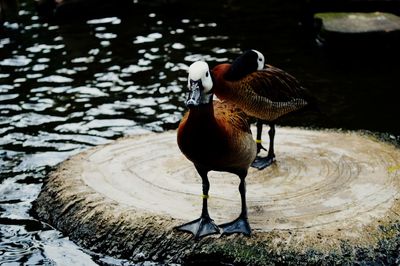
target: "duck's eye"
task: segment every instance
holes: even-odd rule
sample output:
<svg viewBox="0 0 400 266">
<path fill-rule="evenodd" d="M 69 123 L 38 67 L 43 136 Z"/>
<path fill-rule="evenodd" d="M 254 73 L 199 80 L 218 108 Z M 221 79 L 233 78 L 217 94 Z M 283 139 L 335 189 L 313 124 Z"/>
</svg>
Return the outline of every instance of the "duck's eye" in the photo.
<svg viewBox="0 0 400 266">
<path fill-rule="evenodd" d="M 209 76 L 209 72 L 207 70 L 206 75 L 207 78 Z"/>
<path fill-rule="evenodd" d="M 257 60 L 261 62 L 263 60 L 261 58 L 257 58 L 259 59 Z"/>
</svg>

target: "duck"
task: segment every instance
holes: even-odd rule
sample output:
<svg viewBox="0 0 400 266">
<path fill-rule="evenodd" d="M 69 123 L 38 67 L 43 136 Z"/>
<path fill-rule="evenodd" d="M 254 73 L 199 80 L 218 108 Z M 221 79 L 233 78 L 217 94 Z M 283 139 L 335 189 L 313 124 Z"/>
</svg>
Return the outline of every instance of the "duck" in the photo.
<svg viewBox="0 0 400 266">
<path fill-rule="evenodd" d="M 196 239 L 218 233 L 226 234 L 241 233 L 245 235 L 251 235 L 251 229 L 248 220 L 246 201 L 246 185 L 245 180 L 250 166 L 256 156 L 256 147 L 250 127 L 248 115 L 236 105 L 226 101 L 218 101 L 213 99 L 214 92 L 213 87 L 213 81 L 208 64 L 203 61 L 196 61 L 190 65 L 188 72 L 188 82 L 189 94 L 186 104 L 189 110 L 183 117 L 178 127 L 177 134 L 178 147 L 188 160 L 192 162 L 202 181 L 202 209 L 200 218 L 174 228 L 175 229 L 193 234 Z M 219 171 L 231 173 L 239 177 L 240 181 L 239 188 L 241 199 L 241 209 L 239 217 L 231 222 L 220 225 L 215 224 L 208 211 L 208 203 L 210 183 L 208 177 L 209 171 Z"/>
<path fill-rule="evenodd" d="M 315 106 L 315 100 L 311 95 L 308 90 L 301 86 L 297 79 L 283 70 L 265 63 L 265 59 L 263 54 L 256 50 L 247 50 L 230 64 L 226 63 L 215 66 L 212 70 L 212 74 L 214 78 L 214 93 L 220 99 L 235 104 L 250 116 L 256 118 L 256 124 L 257 134 L 256 138 L 257 148 L 257 155 L 251 166 L 261 170 L 272 164 L 275 160 L 274 144 L 275 130 L 275 126 L 277 119 L 288 114 L 302 110 L 311 105 Z M 267 150 L 263 147 L 261 139 L 263 124 L 268 124 L 270 128 L 268 132 L 270 141 L 267 157 L 258 156 L 261 150 Z"/>
</svg>

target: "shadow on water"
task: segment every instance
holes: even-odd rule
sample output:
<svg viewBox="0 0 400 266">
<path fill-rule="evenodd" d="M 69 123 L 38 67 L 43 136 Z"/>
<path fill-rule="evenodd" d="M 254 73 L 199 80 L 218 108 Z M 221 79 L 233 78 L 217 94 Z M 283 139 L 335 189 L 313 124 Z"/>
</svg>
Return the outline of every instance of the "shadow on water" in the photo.
<svg viewBox="0 0 400 266">
<path fill-rule="evenodd" d="M 370 130 L 387 134 L 390 138 L 399 140 L 400 130 L 398 119 L 399 112 L 396 98 L 397 80 L 400 71 L 398 47 L 383 39 L 347 40 L 335 45 L 321 47 L 317 44 L 314 32 L 300 25 L 304 14 L 304 7 L 300 1 L 219 1 L 172 1 L 168 4 L 139 4 L 115 8 L 115 4 L 105 9 L 64 7 L 56 12 L 60 20 L 45 20 L 37 15 L 31 1 L 21 1 L 17 21 L 5 21 L 0 31 L 0 254 L 0 264 L 11 265 L 19 264 L 40 265 L 60 262 L 89 265 L 126 265 L 130 262 L 83 251 L 57 231 L 30 216 L 31 203 L 37 196 L 48 172 L 57 164 L 68 157 L 92 146 L 106 143 L 121 136 L 149 131 L 162 131 L 176 128 L 185 110 L 183 103 L 186 93 L 185 85 L 188 65 L 197 60 L 206 60 L 211 67 L 219 63 L 233 60 L 243 49 L 254 48 L 263 52 L 268 62 L 287 71 L 299 79 L 317 98 L 324 113 L 323 117 L 312 114 L 300 114 L 282 119 L 281 125 Z M 92 11 L 87 18 L 86 10 Z"/>
</svg>

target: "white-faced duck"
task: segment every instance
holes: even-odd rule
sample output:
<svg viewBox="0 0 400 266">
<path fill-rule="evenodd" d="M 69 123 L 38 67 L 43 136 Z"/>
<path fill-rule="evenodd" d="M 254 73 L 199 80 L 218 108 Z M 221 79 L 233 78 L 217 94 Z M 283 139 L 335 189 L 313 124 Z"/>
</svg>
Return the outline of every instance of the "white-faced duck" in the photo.
<svg viewBox="0 0 400 266">
<path fill-rule="evenodd" d="M 269 146 L 268 153 L 266 157 L 257 156 L 251 166 L 262 169 L 270 165 L 275 159 L 274 146 L 275 126 L 276 120 L 284 115 L 303 109 L 311 103 L 315 103 L 314 99 L 307 90 L 300 85 L 296 78 L 284 71 L 271 65 L 265 65 L 264 55 L 255 50 L 248 50 L 234 60 L 232 64 L 220 64 L 212 69 L 212 73 L 214 80 L 214 93 L 219 99 L 224 100 L 237 105 L 250 116 L 257 118 L 257 155 L 261 149 L 267 150 L 261 145 L 261 136 L 263 123 L 268 123 L 270 127 L 269 134 L 270 141 Z"/>
<path fill-rule="evenodd" d="M 240 233 L 250 235 L 251 231 L 247 216 L 245 184 L 248 169 L 256 156 L 256 144 L 253 139 L 247 115 L 239 108 L 230 102 L 213 101 L 213 83 L 207 62 L 199 61 L 194 63 L 189 67 L 188 84 L 190 93 L 186 104 L 189 110 L 182 119 L 179 126 L 177 137 L 178 145 L 183 154 L 192 162 L 202 179 L 203 191 L 203 205 L 200 218 L 180 226 L 175 229 L 192 233 L 197 238 L 212 234 L 219 233 L 221 228 L 223 234 Z M 208 172 L 213 170 L 232 173 L 237 175 L 240 179 L 239 189 L 241 197 L 242 208 L 239 217 L 232 222 L 217 226 L 210 217 L 207 206 L 209 187 Z"/>
</svg>

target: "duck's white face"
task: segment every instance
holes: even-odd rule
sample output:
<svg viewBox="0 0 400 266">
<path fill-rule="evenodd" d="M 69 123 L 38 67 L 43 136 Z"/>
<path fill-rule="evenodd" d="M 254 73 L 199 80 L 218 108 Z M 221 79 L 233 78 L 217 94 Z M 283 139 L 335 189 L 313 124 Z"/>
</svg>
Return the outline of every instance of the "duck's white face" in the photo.
<svg viewBox="0 0 400 266">
<path fill-rule="evenodd" d="M 203 61 L 197 61 L 190 65 L 189 69 L 188 78 L 188 88 L 190 91 L 190 95 L 188 100 L 186 104 L 189 106 L 196 106 L 200 104 L 204 104 L 209 103 L 212 99 L 212 94 L 211 90 L 213 86 L 213 83 L 209 69 L 209 67 L 207 63 Z"/>
<path fill-rule="evenodd" d="M 263 54 L 262 53 L 258 51 L 253 49 L 252 51 L 254 51 L 257 55 L 257 63 L 258 65 L 257 70 L 261 70 L 264 69 L 265 63 L 265 59 Z"/>
</svg>

